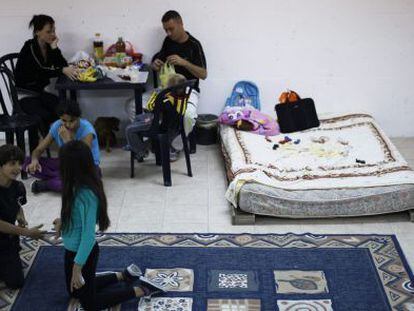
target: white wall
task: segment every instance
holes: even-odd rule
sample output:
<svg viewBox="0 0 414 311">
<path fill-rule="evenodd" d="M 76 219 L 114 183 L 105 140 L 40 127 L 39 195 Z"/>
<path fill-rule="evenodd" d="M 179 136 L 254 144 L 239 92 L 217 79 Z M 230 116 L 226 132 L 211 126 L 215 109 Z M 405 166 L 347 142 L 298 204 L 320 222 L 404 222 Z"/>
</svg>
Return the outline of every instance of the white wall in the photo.
<svg viewBox="0 0 414 311">
<path fill-rule="evenodd" d="M 68 58 L 79 50 L 91 51 L 92 39 L 95 32 L 101 32 L 106 45 L 114 41 L 119 34 L 133 43 L 139 52 L 144 53 L 146 62 L 159 49 L 164 36 L 160 21 L 162 14 L 169 9 L 176 9 L 182 14 L 186 29 L 202 42 L 207 59 L 209 76 L 201 85 L 202 95 L 199 112 L 219 113 L 236 80 L 247 79 L 255 81 L 260 88 L 263 110 L 275 115 L 273 108 L 280 92 L 287 88 L 295 89 L 301 96 L 314 98 L 318 112 L 364 111 L 373 114 L 390 136 L 414 136 L 413 118 L 414 114 L 414 88 L 411 80 L 414 75 L 414 0 L 315 0 L 201 0 L 197 1 L 183 0 L 91 0 L 87 1 L 39 0 L 34 1 L 2 0 L 0 15 L 0 55 L 10 52 L 19 51 L 24 41 L 32 36 L 26 25 L 34 13 L 47 13 L 55 18 L 61 49 Z M 93 118 L 98 115 L 114 115 L 127 119 L 122 106 L 129 92 L 116 93 L 108 91 L 97 95 L 87 91 L 81 94 L 80 100 L 87 117 Z"/>
</svg>

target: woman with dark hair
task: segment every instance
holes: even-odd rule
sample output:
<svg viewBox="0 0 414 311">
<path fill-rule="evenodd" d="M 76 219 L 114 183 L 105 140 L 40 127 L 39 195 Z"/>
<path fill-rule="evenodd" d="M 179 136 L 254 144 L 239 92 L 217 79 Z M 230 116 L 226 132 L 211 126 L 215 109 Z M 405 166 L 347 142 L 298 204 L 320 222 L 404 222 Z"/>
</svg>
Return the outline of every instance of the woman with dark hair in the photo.
<svg viewBox="0 0 414 311">
<path fill-rule="evenodd" d="M 20 52 L 16 66 L 16 71 L 15 76 L 16 82 L 16 86 L 37 93 L 37 96 L 24 97 L 20 102 L 21 107 L 27 114 L 40 116 L 41 120 L 41 132 L 44 137 L 46 135 L 50 124 L 57 119 L 55 110 L 58 102 L 58 97 L 43 90 L 50 82 L 50 78 L 64 74 L 73 80 L 77 78 L 77 70 L 74 66 L 69 66 L 57 45 L 59 40 L 55 32 L 55 23 L 52 17 L 45 15 L 34 15 L 28 26 L 33 29 L 33 38 L 25 42 L 24 46 Z"/>
<path fill-rule="evenodd" d="M 95 238 L 95 228 L 97 223 L 100 231 L 105 231 L 110 225 L 107 210 L 107 201 L 102 182 L 95 169 L 93 158 L 90 148 L 83 141 L 71 141 L 61 147 L 59 151 L 60 171 L 63 183 L 61 217 L 54 221 L 57 236 L 62 235 L 65 252 L 65 258 L 64 262 L 67 290 L 71 296 L 80 300 L 82 307 L 86 310 L 98 310 L 105 309 L 136 297 L 150 297 L 155 294 L 164 291 L 143 277 L 141 271 L 136 265 L 132 264 L 122 272 L 115 272 L 95 275 L 99 254 L 99 248 Z M 126 287 L 109 289 L 108 285 L 117 283 L 121 281 L 127 281 Z M 133 281 L 140 281 L 140 285 L 135 287 L 131 285 Z"/>
</svg>

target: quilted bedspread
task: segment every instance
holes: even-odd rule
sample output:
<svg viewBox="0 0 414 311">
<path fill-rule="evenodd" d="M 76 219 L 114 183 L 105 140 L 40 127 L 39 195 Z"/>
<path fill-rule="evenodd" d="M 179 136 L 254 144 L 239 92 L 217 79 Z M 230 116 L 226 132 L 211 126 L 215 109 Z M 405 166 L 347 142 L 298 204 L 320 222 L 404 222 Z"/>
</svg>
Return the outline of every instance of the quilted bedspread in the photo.
<svg viewBox="0 0 414 311">
<path fill-rule="evenodd" d="M 339 188 L 354 188 L 409 184 L 414 184 L 414 173 L 407 163 L 389 139 L 370 115 L 362 114 L 350 114 L 321 120 L 321 127 L 299 132 L 269 137 L 265 137 L 247 132 L 236 130 L 230 126 L 221 125 L 220 132 L 222 143 L 222 148 L 231 182 L 226 193 L 226 198 L 236 206 L 238 194 L 242 185 L 247 182 L 254 182 L 289 190 L 300 190 Z"/>
</svg>

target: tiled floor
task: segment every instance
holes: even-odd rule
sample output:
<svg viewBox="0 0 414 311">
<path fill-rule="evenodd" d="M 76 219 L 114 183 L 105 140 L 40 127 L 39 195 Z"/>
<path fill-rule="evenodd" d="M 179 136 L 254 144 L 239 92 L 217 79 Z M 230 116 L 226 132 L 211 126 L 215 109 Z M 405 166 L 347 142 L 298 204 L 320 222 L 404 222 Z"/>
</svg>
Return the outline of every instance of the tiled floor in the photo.
<svg viewBox="0 0 414 311">
<path fill-rule="evenodd" d="M 129 179 L 129 154 L 119 148 L 108 154 L 102 151 L 102 163 L 104 182 L 109 203 L 109 210 L 111 222 L 110 232 L 191 232 L 240 233 L 244 232 L 257 233 L 285 233 L 289 232 L 302 233 L 306 232 L 319 233 L 373 233 L 396 234 L 410 263 L 414 268 L 414 223 L 409 222 L 408 213 L 380 216 L 339 219 L 294 220 L 265 217 L 256 217 L 256 225 L 240 226 L 233 226 L 231 222 L 230 209 L 224 197 L 226 185 L 222 159 L 216 146 L 198 146 L 198 152 L 191 157 L 194 178 L 187 177 L 184 157 L 172 164 L 173 187 L 163 187 L 161 168 L 156 166 L 153 157 L 148 158 L 144 163 L 136 165 L 136 175 L 134 179 Z M 45 224 L 46 229 L 50 229 L 52 220 L 59 215 L 60 197 L 56 194 L 46 193 L 34 196 L 30 192 L 25 210 L 30 225 Z M 412 167 L 414 167 L 414 138 L 396 138 L 392 140 Z M 29 189 L 32 178 L 24 182 Z"/>
</svg>

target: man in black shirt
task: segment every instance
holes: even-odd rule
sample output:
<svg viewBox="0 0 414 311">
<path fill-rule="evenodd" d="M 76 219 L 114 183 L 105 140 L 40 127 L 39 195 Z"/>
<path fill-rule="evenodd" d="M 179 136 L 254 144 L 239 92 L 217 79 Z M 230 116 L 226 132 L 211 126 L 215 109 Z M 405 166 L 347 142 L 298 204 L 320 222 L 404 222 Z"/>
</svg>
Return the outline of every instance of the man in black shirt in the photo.
<svg viewBox="0 0 414 311">
<path fill-rule="evenodd" d="M 19 236 L 24 235 L 36 239 L 41 238 L 45 232 L 40 230 L 41 225 L 28 229 L 27 225 L 21 205 L 26 204 L 26 191 L 23 183 L 16 180 L 21 171 L 21 165 L 25 155 L 16 146 L 8 145 L 4 145 L 0 147 L 0 280 L 4 281 L 9 288 L 19 288 L 23 286 L 24 278 L 19 252 L 20 248 L 19 243 Z M 18 226 L 15 224 L 17 220 Z"/>
<path fill-rule="evenodd" d="M 174 11 L 168 11 L 163 15 L 162 20 L 163 27 L 167 35 L 164 41 L 160 52 L 156 54 L 152 63 L 152 68 L 157 71 L 159 71 L 162 65 L 167 62 L 175 66 L 176 72 L 183 75 L 188 79 L 207 79 L 206 59 L 200 42 L 189 33 L 185 31 L 182 19 L 178 12 Z M 199 87 L 197 82 L 197 91 L 199 91 Z"/>
<path fill-rule="evenodd" d="M 162 24 L 167 36 L 164 41 L 160 52 L 155 55 L 151 65 L 154 70 L 159 71 L 165 62 L 174 65 L 176 73 L 181 74 L 188 80 L 193 79 L 197 80 L 196 86 L 190 96 L 188 103 L 187 110 L 185 114 L 185 131 L 188 136 L 195 124 L 195 120 L 197 116 L 197 108 L 199 96 L 199 79 L 207 79 L 207 66 L 205 56 L 200 42 L 189 33 L 185 31 L 182 19 L 178 12 L 174 11 L 167 11 L 162 18 Z"/>
</svg>

